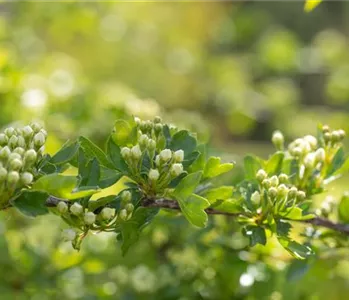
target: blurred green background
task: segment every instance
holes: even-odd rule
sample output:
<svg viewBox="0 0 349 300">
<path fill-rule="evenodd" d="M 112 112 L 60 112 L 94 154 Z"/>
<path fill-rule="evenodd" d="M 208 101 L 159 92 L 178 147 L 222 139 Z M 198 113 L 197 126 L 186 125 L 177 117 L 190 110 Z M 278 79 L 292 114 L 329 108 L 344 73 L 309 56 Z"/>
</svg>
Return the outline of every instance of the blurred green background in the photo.
<svg viewBox="0 0 349 300">
<path fill-rule="evenodd" d="M 237 2 L 165 3 L 0 3 L 0 127 L 20 121 L 43 120 L 49 132 L 47 151 L 53 154 L 66 139 L 85 135 L 102 146 L 116 119 L 128 115 L 136 115 L 145 119 L 160 115 L 167 121 L 197 132 L 201 140 L 209 142 L 212 152 L 239 161 L 242 155 L 250 152 L 264 156 L 272 149 L 269 138 L 274 129 L 281 129 L 288 139 L 307 133 L 314 133 L 318 122 L 349 131 L 349 2 L 324 2 L 310 14 L 304 14 L 302 1 L 242 1 Z M 292 260 L 273 240 L 266 246 L 248 251 L 246 242 L 232 218 L 212 217 L 208 228 L 200 230 L 192 227 L 180 216 L 163 212 L 145 231 L 140 242 L 126 257 L 122 257 L 114 235 L 99 234 L 88 237 L 80 253 L 74 251 L 69 244 L 61 241 L 60 234 L 65 225 L 52 215 L 33 219 L 24 218 L 12 211 L 1 212 L 0 227 L 0 299 L 176 299 L 180 300 L 199 299 L 346 299 L 349 291 L 349 251 L 345 249 L 336 250 L 318 245 L 318 255 L 306 263 Z M 346 187 L 347 180 L 329 190 L 336 195 Z M 108 194 L 123 187 L 119 185 L 102 193 Z"/>
</svg>

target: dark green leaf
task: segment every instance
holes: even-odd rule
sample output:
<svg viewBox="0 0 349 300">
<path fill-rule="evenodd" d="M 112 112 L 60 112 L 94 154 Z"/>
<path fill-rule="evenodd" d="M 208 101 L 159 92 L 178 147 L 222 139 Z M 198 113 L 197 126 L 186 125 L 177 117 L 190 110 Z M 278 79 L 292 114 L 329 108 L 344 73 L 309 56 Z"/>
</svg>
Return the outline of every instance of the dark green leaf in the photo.
<svg viewBox="0 0 349 300">
<path fill-rule="evenodd" d="M 290 231 L 292 227 L 292 226 L 289 222 L 285 222 L 287 221 L 280 219 L 282 220 L 277 219 L 276 221 L 276 225 L 277 235 L 280 236 L 288 237 Z"/>
<path fill-rule="evenodd" d="M 278 240 L 283 247 L 293 256 L 298 259 L 305 259 L 310 256 L 314 254 L 313 250 L 309 247 L 305 245 L 300 244 L 286 237 L 278 237 Z"/>
<path fill-rule="evenodd" d="M 185 158 L 189 155 L 195 150 L 196 146 L 196 139 L 192 136 L 190 135 L 188 131 L 184 130 L 181 130 L 174 134 L 172 138 L 170 143 L 169 148 L 174 151 L 179 150 L 183 150 L 185 155 Z"/>
<path fill-rule="evenodd" d="M 48 213 L 49 212 L 47 207 L 46 206 L 46 199 L 47 201 L 49 195 L 47 193 L 38 191 L 32 191 L 26 190 L 21 193 L 19 197 L 15 199 L 12 203 L 17 209 L 25 215 L 32 217 L 35 217 L 39 215 L 43 215 Z"/>
<path fill-rule="evenodd" d="M 348 194 L 344 194 L 342 197 L 338 207 L 338 215 L 341 221 L 346 222 L 344 223 L 349 223 L 349 196 Z"/>
<path fill-rule="evenodd" d="M 50 163 L 55 164 L 60 164 L 69 163 L 77 154 L 79 147 L 79 146 L 78 142 L 74 141 L 76 142 L 67 141 L 57 153 L 50 159 Z"/>
<path fill-rule="evenodd" d="M 90 160 L 91 159 L 96 158 L 100 164 L 101 165 L 109 168 L 113 168 L 113 164 L 109 161 L 105 153 L 96 145 L 86 138 L 81 136 L 79 139 L 80 145 L 84 152 L 86 159 Z"/>
<path fill-rule="evenodd" d="M 107 144 L 107 153 L 109 158 L 113 165 L 112 169 L 113 168 L 115 168 L 121 172 L 127 174 L 128 170 L 128 166 L 124 159 L 122 158 L 121 154 L 121 150 L 119 146 L 115 144 L 115 143 L 112 138 L 109 138 Z"/>
<path fill-rule="evenodd" d="M 345 153 L 343 147 L 342 147 L 338 149 L 332 160 L 332 162 L 329 167 L 328 171 L 326 175 L 326 178 L 330 177 L 332 175 L 344 165 L 346 159 L 345 157 Z"/>
<path fill-rule="evenodd" d="M 124 256 L 131 246 L 137 242 L 141 231 L 153 218 L 158 212 L 158 208 L 151 208 L 138 207 L 134 212 L 131 219 L 121 224 L 122 244 L 121 248 Z"/>
<path fill-rule="evenodd" d="M 121 179 L 123 175 L 122 173 L 116 170 L 114 170 L 101 166 L 100 169 L 100 178 L 98 184 L 99 187 L 103 189 L 113 185 Z"/>
<path fill-rule="evenodd" d="M 286 276 L 287 280 L 293 281 L 301 279 L 307 272 L 310 268 L 309 262 L 305 260 L 294 260 L 290 265 L 287 271 L 287 272 Z"/>
<path fill-rule="evenodd" d="M 250 243 L 249 243 L 251 247 L 255 246 L 257 244 L 265 245 L 267 240 L 266 237 L 265 229 L 261 227 L 252 225 L 248 225 L 243 228 L 243 234 L 249 238 Z"/>
<path fill-rule="evenodd" d="M 115 201 L 116 201 L 117 196 L 113 195 L 109 195 L 111 196 L 108 196 L 100 198 L 99 199 L 94 201 L 90 200 L 88 204 L 88 207 L 90 211 L 94 211 L 101 207 L 103 207 Z"/>
</svg>

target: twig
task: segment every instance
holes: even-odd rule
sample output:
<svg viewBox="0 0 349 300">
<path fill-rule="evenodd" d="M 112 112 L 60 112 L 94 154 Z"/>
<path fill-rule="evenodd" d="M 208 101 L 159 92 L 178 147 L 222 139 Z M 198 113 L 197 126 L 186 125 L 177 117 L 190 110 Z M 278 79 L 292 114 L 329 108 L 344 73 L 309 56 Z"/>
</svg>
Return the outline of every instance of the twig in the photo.
<svg viewBox="0 0 349 300">
<path fill-rule="evenodd" d="M 335 223 L 327 219 L 319 217 L 314 217 L 313 219 L 298 221 L 296 222 L 301 222 L 330 229 L 336 231 L 340 232 L 349 236 L 349 224 Z M 164 209 L 179 210 L 181 209 L 177 201 L 168 199 L 161 198 L 159 199 L 145 199 L 141 202 L 143 207 L 155 207 Z M 241 215 L 241 213 L 232 213 L 224 212 L 211 208 L 205 210 L 207 214 L 212 215 L 221 215 L 237 217 Z M 55 207 L 61 201 L 69 202 L 67 200 L 58 198 L 50 195 L 46 202 L 46 206 L 51 207 Z M 297 221 L 295 220 L 289 220 L 292 221 Z"/>
</svg>

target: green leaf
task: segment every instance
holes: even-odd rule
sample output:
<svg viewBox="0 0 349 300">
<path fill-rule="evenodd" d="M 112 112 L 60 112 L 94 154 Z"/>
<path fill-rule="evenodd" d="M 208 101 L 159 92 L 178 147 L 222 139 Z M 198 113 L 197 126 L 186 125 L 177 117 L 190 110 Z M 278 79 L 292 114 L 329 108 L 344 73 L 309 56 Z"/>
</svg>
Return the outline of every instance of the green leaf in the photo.
<svg viewBox="0 0 349 300">
<path fill-rule="evenodd" d="M 91 195 L 100 191 L 99 189 L 95 187 L 86 189 L 80 187 L 74 191 L 78 183 L 78 179 L 74 176 L 66 176 L 59 174 L 51 174 L 42 177 L 37 180 L 33 185 L 33 190 L 42 191 L 46 192 L 50 195 L 61 198 L 66 199 L 76 199 L 85 197 Z"/>
<path fill-rule="evenodd" d="M 110 203 L 114 201 L 116 201 L 117 197 L 118 196 L 112 195 L 104 197 L 103 197 L 96 200 L 95 201 L 91 200 L 89 201 L 88 206 L 88 207 L 90 211 L 94 211 L 101 207 L 103 207 Z"/>
<path fill-rule="evenodd" d="M 282 220 L 277 219 L 276 222 L 276 232 L 278 236 L 281 236 L 288 237 L 290 231 L 292 227 L 292 226 L 289 222 L 285 222 L 287 221 L 280 219 Z"/>
<path fill-rule="evenodd" d="M 207 222 L 207 215 L 204 210 L 210 206 L 210 203 L 204 198 L 197 195 L 193 193 L 200 182 L 202 176 L 202 172 L 198 172 L 187 175 L 185 178 L 184 177 L 174 190 L 173 195 L 178 202 L 182 212 L 189 222 L 194 225 L 200 227 L 205 227 Z"/>
<path fill-rule="evenodd" d="M 211 207 L 217 210 L 222 212 L 233 213 L 240 213 L 244 211 L 241 204 L 242 204 L 240 200 L 236 199 L 228 199 L 224 200 L 219 200 L 214 203 L 212 203 Z"/>
<path fill-rule="evenodd" d="M 294 241 L 289 238 L 285 237 L 278 237 L 278 240 L 281 245 L 294 257 L 298 259 L 305 259 L 310 256 L 314 254 L 313 250 L 309 247 L 305 245 L 299 244 L 298 242 Z"/>
<path fill-rule="evenodd" d="M 303 214 L 304 211 L 300 208 L 295 206 L 287 209 L 284 211 L 278 213 L 280 216 L 286 218 L 290 220 L 307 220 L 312 219 L 316 216 L 313 214 Z"/>
<path fill-rule="evenodd" d="M 72 142 L 68 140 L 56 154 L 50 159 L 50 163 L 55 164 L 60 164 L 69 163 L 76 155 L 78 151 L 79 147 L 79 143 L 75 141 L 76 142 Z"/>
<path fill-rule="evenodd" d="M 174 151 L 179 150 L 183 150 L 186 157 L 194 151 L 196 147 L 196 139 L 192 136 L 190 135 L 188 131 L 184 130 L 181 130 L 174 134 L 172 138 L 170 143 L 169 148 Z"/>
<path fill-rule="evenodd" d="M 342 175 L 348 172 L 349 170 L 349 157 L 347 157 L 340 168 L 339 168 L 335 171 L 334 171 L 332 175 L 337 178 L 337 176 Z"/>
<path fill-rule="evenodd" d="M 211 204 L 216 202 L 218 200 L 225 200 L 232 197 L 233 192 L 234 188 L 230 186 L 222 186 L 220 187 L 208 190 L 205 194 L 205 197 Z"/>
<path fill-rule="evenodd" d="M 342 197 L 338 207 L 338 215 L 341 221 L 346 222 L 344 223 L 349 223 L 349 194 L 344 194 Z"/>
<path fill-rule="evenodd" d="M 121 225 L 122 245 L 121 247 L 123 255 L 125 255 L 131 246 L 135 244 L 138 241 L 140 233 L 143 228 L 150 223 L 150 222 L 158 212 L 160 210 L 157 208 L 151 208 L 138 207 L 134 212 L 131 219 L 122 223 Z"/>
<path fill-rule="evenodd" d="M 268 159 L 268 160 L 265 167 L 265 171 L 269 174 L 267 175 L 275 175 L 280 173 L 282 167 L 284 156 L 284 152 L 279 151 L 275 153 Z"/>
<path fill-rule="evenodd" d="M 114 168 L 126 174 L 128 173 L 128 166 L 124 159 L 123 159 L 121 155 L 121 151 L 120 147 L 116 144 L 112 138 L 109 138 L 107 144 L 107 154 L 109 159 L 112 163 L 113 167 L 111 168 Z"/>
<path fill-rule="evenodd" d="M 97 185 L 101 188 L 103 189 L 113 185 L 121 179 L 123 175 L 122 173 L 116 170 L 114 170 L 101 166 L 100 169 L 100 177 L 99 181 Z"/>
<path fill-rule="evenodd" d="M 12 203 L 14 207 L 16 207 L 19 211 L 25 215 L 32 217 L 37 217 L 35 216 L 43 215 L 49 213 L 48 209 L 46 206 L 46 199 L 47 201 L 49 195 L 47 193 L 38 191 L 32 191 L 26 190 L 21 193 L 19 197 L 15 199 Z"/>
<path fill-rule="evenodd" d="M 330 177 L 332 175 L 343 166 L 346 160 L 345 155 L 345 153 L 343 147 L 339 148 L 333 158 L 326 175 L 326 178 Z"/>
<path fill-rule="evenodd" d="M 266 236 L 265 229 L 261 227 L 252 225 L 248 225 L 243 228 L 243 234 L 249 238 L 250 243 L 249 243 L 251 247 L 255 246 L 257 244 L 266 245 L 266 240 L 267 242 Z"/>
<path fill-rule="evenodd" d="M 207 153 L 206 145 L 202 144 L 197 147 L 197 151 L 200 153 L 196 160 L 190 165 L 189 170 L 192 173 L 199 171 L 202 171 L 204 168 L 206 163 Z"/>
<path fill-rule="evenodd" d="M 309 261 L 305 260 L 296 260 L 292 261 L 287 270 L 286 278 L 290 281 L 295 281 L 300 279 L 307 273 L 310 268 L 310 266 Z"/>
<path fill-rule="evenodd" d="M 304 9 L 306 12 L 310 12 L 320 4 L 323 0 L 306 0 L 305 2 Z"/>
<path fill-rule="evenodd" d="M 97 159 L 100 164 L 101 165 L 109 168 L 113 168 L 113 164 L 109 161 L 105 153 L 96 145 L 86 138 L 81 136 L 79 139 L 80 145 L 84 152 L 84 154 L 88 160 L 95 158 Z"/>
<path fill-rule="evenodd" d="M 259 158 L 249 155 L 244 158 L 245 179 L 255 179 L 257 171 L 262 168 L 261 162 L 260 162 Z"/>
<path fill-rule="evenodd" d="M 124 120 L 117 120 L 114 125 L 114 127 L 113 131 L 111 135 L 112 139 L 115 143 L 117 145 L 121 146 L 125 146 L 131 142 L 132 138 L 132 128 L 128 122 Z"/>
<path fill-rule="evenodd" d="M 234 164 L 232 163 L 227 163 L 221 164 L 221 158 L 217 157 L 210 157 L 208 160 L 204 169 L 203 177 L 206 178 L 212 178 L 218 176 L 231 170 L 234 166 Z"/>
</svg>

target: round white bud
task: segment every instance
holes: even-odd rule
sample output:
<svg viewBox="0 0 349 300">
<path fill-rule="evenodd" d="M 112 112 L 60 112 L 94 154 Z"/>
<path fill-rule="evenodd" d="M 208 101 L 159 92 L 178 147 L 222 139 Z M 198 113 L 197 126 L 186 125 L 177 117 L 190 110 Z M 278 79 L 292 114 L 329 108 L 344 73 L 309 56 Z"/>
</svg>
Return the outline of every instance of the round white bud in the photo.
<svg viewBox="0 0 349 300">
<path fill-rule="evenodd" d="M 64 214 L 68 212 L 68 206 L 64 201 L 60 201 L 57 205 L 57 210 L 60 212 L 58 213 Z"/>
<path fill-rule="evenodd" d="M 133 212 L 134 209 L 134 205 L 132 203 L 128 203 L 125 207 L 126 211 L 129 213 Z"/>
<path fill-rule="evenodd" d="M 165 149 L 161 151 L 160 154 L 160 160 L 164 162 L 166 162 L 170 160 L 172 156 L 172 153 L 170 149 Z"/>
<path fill-rule="evenodd" d="M 158 168 L 161 164 L 160 156 L 158 155 L 156 155 L 155 159 L 155 163 Z"/>
<path fill-rule="evenodd" d="M 131 149 L 131 152 L 132 158 L 136 159 L 134 160 L 139 160 L 141 158 L 142 154 L 142 152 L 139 146 L 140 145 L 135 145 L 137 146 L 133 146 Z"/>
<path fill-rule="evenodd" d="M 251 196 L 251 200 L 254 205 L 259 205 L 260 203 L 261 197 L 259 192 L 257 191 L 255 191 Z"/>
<path fill-rule="evenodd" d="M 154 118 L 154 123 L 157 124 L 157 123 L 161 123 L 162 121 L 161 117 L 157 116 Z"/>
<path fill-rule="evenodd" d="M 181 163 L 184 159 L 184 151 L 182 150 L 178 150 L 174 152 L 174 158 L 175 162 Z"/>
<path fill-rule="evenodd" d="M 13 185 L 14 185 L 19 181 L 20 177 L 19 173 L 15 171 L 11 171 L 8 173 L 7 180 L 8 184 Z"/>
<path fill-rule="evenodd" d="M 2 167 L 0 169 L 0 183 L 1 183 L 6 180 L 7 176 L 7 172 L 8 173 L 6 169 Z"/>
<path fill-rule="evenodd" d="M 170 169 L 170 174 L 174 177 L 176 177 L 183 173 L 183 165 L 180 163 L 176 163 L 172 165 Z"/>
<path fill-rule="evenodd" d="M 18 138 L 17 145 L 19 147 L 25 148 L 26 147 L 26 143 L 24 138 L 23 136 L 19 136 Z"/>
<path fill-rule="evenodd" d="M 119 214 L 119 218 L 122 220 L 126 220 L 127 218 L 128 213 L 127 213 L 126 209 L 121 209 L 123 210 L 120 210 Z"/>
<path fill-rule="evenodd" d="M 304 191 L 299 190 L 298 192 L 297 190 L 297 199 L 301 201 L 305 199 L 306 197 L 306 195 Z"/>
<path fill-rule="evenodd" d="M 121 154 L 122 158 L 126 160 L 130 157 L 131 153 L 131 150 L 127 147 L 123 147 L 121 150 Z"/>
<path fill-rule="evenodd" d="M 11 151 L 9 147 L 7 146 L 6 146 L 0 150 L 0 158 L 4 159 L 8 159 L 11 154 Z"/>
<path fill-rule="evenodd" d="M 325 148 L 320 148 L 318 149 L 317 149 L 315 153 L 315 157 L 316 161 L 321 162 L 325 161 L 326 157 L 326 153 L 324 149 Z"/>
<path fill-rule="evenodd" d="M 14 149 L 13 152 L 14 153 L 16 153 L 20 155 L 21 156 L 23 156 L 25 152 L 25 149 L 21 147 L 18 147 Z"/>
<path fill-rule="evenodd" d="M 8 142 L 8 138 L 6 134 L 2 133 L 0 133 L 0 145 L 6 145 Z"/>
<path fill-rule="evenodd" d="M 305 141 L 307 141 L 312 149 L 316 149 L 317 145 L 317 140 L 314 136 L 310 135 L 306 135 L 304 138 Z"/>
<path fill-rule="evenodd" d="M 6 128 L 4 132 L 9 138 L 13 135 L 15 134 L 15 129 L 13 127 L 10 127 Z"/>
<path fill-rule="evenodd" d="M 66 229 L 62 231 L 62 238 L 66 241 L 72 241 L 76 238 L 76 234 L 75 230 L 71 229 Z"/>
<path fill-rule="evenodd" d="M 158 170 L 156 169 L 150 169 L 149 173 L 148 174 L 149 179 L 152 181 L 156 181 L 158 180 L 160 175 Z"/>
<path fill-rule="evenodd" d="M 21 181 L 24 185 L 28 185 L 32 183 L 33 181 L 33 175 L 31 173 L 27 172 L 23 172 L 21 175 Z"/>
<path fill-rule="evenodd" d="M 86 212 L 84 215 L 84 220 L 85 224 L 89 225 L 93 224 L 96 220 L 96 215 L 92 212 Z"/>
<path fill-rule="evenodd" d="M 42 126 L 38 123 L 36 122 L 34 122 L 30 124 L 30 126 L 36 134 L 37 133 L 42 129 Z"/>
<path fill-rule="evenodd" d="M 70 208 L 71 213 L 74 215 L 78 216 L 82 214 L 83 212 L 83 208 L 79 203 L 75 202 Z"/>
<path fill-rule="evenodd" d="M 8 146 L 13 149 L 17 146 L 18 141 L 18 137 L 14 135 L 12 135 L 9 140 L 8 142 Z"/>
<path fill-rule="evenodd" d="M 148 142 L 148 148 L 151 152 L 152 151 L 156 149 L 156 141 L 152 139 L 149 139 Z"/>
<path fill-rule="evenodd" d="M 37 132 L 39 133 L 36 133 L 33 139 L 34 145 L 38 148 L 39 148 L 45 144 L 46 139 L 45 135 L 41 132 Z"/>
<path fill-rule="evenodd" d="M 304 158 L 304 164 L 306 168 L 310 168 L 314 167 L 315 161 L 315 157 L 314 153 L 308 153 Z"/>
<path fill-rule="evenodd" d="M 34 132 L 32 128 L 28 125 L 24 127 L 23 126 L 22 132 L 24 137 L 26 138 L 30 138 Z"/>
<path fill-rule="evenodd" d="M 279 185 L 279 180 L 277 176 L 275 175 L 270 178 L 270 182 L 271 186 L 275 187 Z"/>
<path fill-rule="evenodd" d="M 115 214 L 115 209 L 107 207 L 104 207 L 101 212 L 100 214 L 101 214 L 102 219 L 107 220 L 111 219 Z"/>
<path fill-rule="evenodd" d="M 277 149 L 280 150 L 283 148 L 284 142 L 284 138 L 283 134 L 279 131 L 275 131 L 272 136 L 272 142 Z"/>
<path fill-rule="evenodd" d="M 31 149 L 27 151 L 24 154 L 24 158 L 26 163 L 33 163 L 35 162 L 37 158 L 37 154 L 35 150 L 33 149 Z"/>
<path fill-rule="evenodd" d="M 278 195 L 281 197 L 286 197 L 287 193 L 288 195 L 289 189 L 285 186 L 287 185 L 281 184 L 280 184 L 277 189 L 278 191 Z"/>
<path fill-rule="evenodd" d="M 22 167 L 23 165 L 22 160 L 15 158 L 17 159 L 14 159 L 10 160 L 9 164 L 9 168 L 12 170 L 14 170 L 19 171 Z"/>
<path fill-rule="evenodd" d="M 149 138 L 148 137 L 146 134 L 142 134 L 139 138 L 138 141 L 141 147 L 142 146 L 144 148 L 147 146 Z"/>
<path fill-rule="evenodd" d="M 261 182 L 265 179 L 267 178 L 267 174 L 265 170 L 261 169 L 259 169 L 256 174 L 256 176 L 257 180 Z"/>
<path fill-rule="evenodd" d="M 131 201 L 132 197 L 132 195 L 130 191 L 126 190 L 122 192 L 121 195 L 121 199 L 123 202 L 127 202 Z"/>
</svg>

